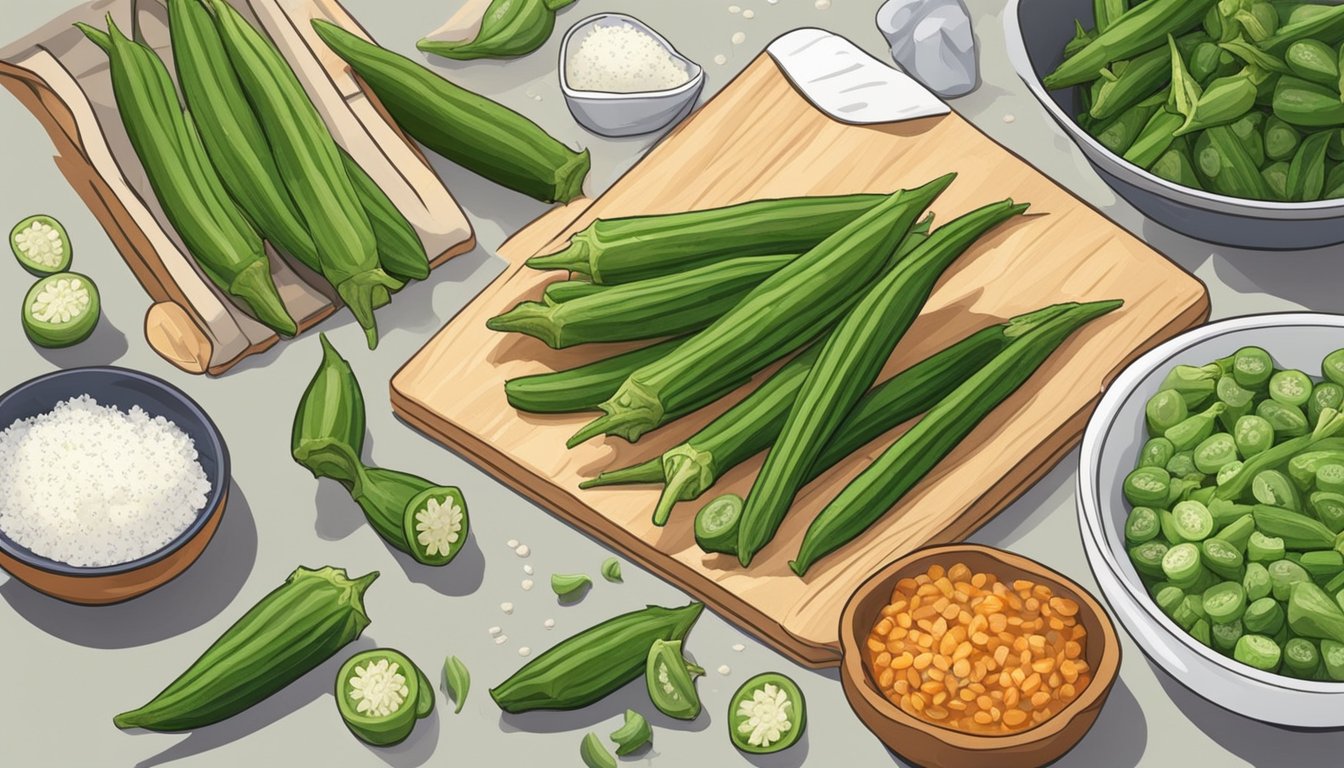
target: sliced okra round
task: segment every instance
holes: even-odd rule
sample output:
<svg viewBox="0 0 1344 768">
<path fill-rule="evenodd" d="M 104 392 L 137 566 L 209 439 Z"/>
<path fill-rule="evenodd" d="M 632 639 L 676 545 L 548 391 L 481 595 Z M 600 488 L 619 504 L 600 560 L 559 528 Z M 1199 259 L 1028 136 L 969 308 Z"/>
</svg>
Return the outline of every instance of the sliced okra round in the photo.
<svg viewBox="0 0 1344 768">
<path fill-rule="evenodd" d="M 337 676 L 335 693 L 339 713 L 347 727 L 356 737 L 374 746 L 390 746 L 403 741 L 411 732 L 417 719 L 426 715 L 432 710 L 432 688 L 429 693 L 430 706 L 425 708 L 422 690 L 427 681 L 422 672 L 401 652 L 391 649 L 379 648 L 355 654 L 343 664 Z"/>
<path fill-rule="evenodd" d="M 28 338 L 36 345 L 51 348 L 68 347 L 83 341 L 91 335 L 98 322 L 100 311 L 100 296 L 95 284 L 88 277 L 74 273 L 57 273 L 43 278 L 33 285 L 24 298 L 21 314 L 23 327 Z"/>
<path fill-rule="evenodd" d="M 733 694 L 728 715 L 730 737 L 735 747 L 744 752 L 755 754 L 769 754 L 788 748 L 798 741 L 806 727 L 806 707 L 803 694 L 794 681 L 783 675 L 775 673 L 764 673 L 748 680 Z"/>
<path fill-rule="evenodd" d="M 73 250 L 68 235 L 61 223 L 51 216 L 37 214 L 23 219 L 12 228 L 9 239 L 11 249 L 21 266 L 33 275 L 43 277 L 68 270 L 71 264 Z"/>
</svg>

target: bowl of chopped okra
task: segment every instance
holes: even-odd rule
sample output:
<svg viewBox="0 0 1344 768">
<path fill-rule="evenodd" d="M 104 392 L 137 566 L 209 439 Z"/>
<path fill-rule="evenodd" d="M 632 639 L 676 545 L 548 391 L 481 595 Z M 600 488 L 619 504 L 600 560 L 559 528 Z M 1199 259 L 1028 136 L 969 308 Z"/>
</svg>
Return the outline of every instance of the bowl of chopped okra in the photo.
<svg viewBox="0 0 1344 768">
<path fill-rule="evenodd" d="M 1079 523 L 1088 562 L 1115 617 L 1150 659 L 1181 684 L 1215 704 L 1262 721 L 1302 728 L 1344 727 L 1344 413 L 1344 315 L 1289 313 L 1232 318 L 1178 336 L 1139 358 L 1115 379 L 1090 420 L 1081 446 L 1078 494 Z"/>
<path fill-rule="evenodd" d="M 1118 674 L 1122 649 L 1110 619 L 1089 592 L 1050 568 L 1024 557 L 983 545 L 957 544 L 921 548 L 885 566 L 855 591 L 842 613 L 840 631 L 842 652 L 841 681 L 847 700 L 861 721 L 888 747 L 918 765 L 969 768 L 1049 764 L 1068 752 L 1092 727 Z"/>
<path fill-rule="evenodd" d="M 1289 250 L 1323 247 L 1344 242 L 1344 11 L 1344 0 L 1281 3 L 1264 0 L 1111 0 L 1102 4 L 1083 0 L 1010 0 L 1004 19 L 1009 58 L 1031 92 L 1116 193 L 1157 223 L 1186 235 L 1211 242 L 1252 249 Z"/>
</svg>

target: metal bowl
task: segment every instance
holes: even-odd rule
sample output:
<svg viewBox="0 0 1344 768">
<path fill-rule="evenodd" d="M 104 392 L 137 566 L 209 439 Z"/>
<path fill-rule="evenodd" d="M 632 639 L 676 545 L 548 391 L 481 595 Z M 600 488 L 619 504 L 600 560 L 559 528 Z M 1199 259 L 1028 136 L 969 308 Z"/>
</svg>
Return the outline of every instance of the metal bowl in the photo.
<svg viewBox="0 0 1344 768">
<path fill-rule="evenodd" d="M 1224 656 L 1201 644 L 1165 615 L 1149 595 L 1127 555 L 1123 530 L 1129 507 L 1122 495 L 1122 484 L 1146 439 L 1144 408 L 1147 401 L 1158 389 L 1168 370 L 1176 364 L 1202 365 L 1251 344 L 1265 348 L 1282 365 L 1313 372 L 1326 354 L 1344 345 L 1344 315 L 1288 313 L 1236 318 L 1201 327 L 1170 340 L 1136 360 L 1113 381 L 1090 420 L 1082 441 L 1077 498 L 1080 529 L 1088 562 L 1114 615 L 1152 662 L 1197 695 L 1234 712 L 1266 722 L 1303 728 L 1335 728 L 1344 726 L 1344 683 L 1299 680 L 1255 669 Z"/>
<path fill-rule="evenodd" d="M 1009 0 L 1004 16 L 1009 60 L 1035 97 L 1078 146 L 1105 181 L 1124 199 L 1156 222 L 1188 236 L 1229 246 L 1273 250 L 1288 250 L 1321 247 L 1344 242 L 1344 199 L 1291 203 L 1260 201 L 1229 197 L 1176 185 L 1126 161 L 1106 149 L 1075 122 L 1078 107 L 1074 88 L 1046 91 L 1040 80 L 1062 61 L 1064 45 L 1073 37 L 1075 18 L 1090 27 L 1094 18 L 1092 3 L 1087 0 Z"/>
<path fill-rule="evenodd" d="M 87 394 L 101 404 L 127 410 L 137 405 L 152 417 L 161 416 L 173 422 L 192 439 L 211 488 L 205 504 L 192 524 L 165 547 L 144 557 L 116 565 L 93 567 L 74 566 L 33 553 L 0 532 L 0 567 L 33 588 L 64 601 L 90 605 L 117 603 L 143 594 L 175 578 L 198 558 L 215 532 L 225 508 L 230 476 L 229 454 L 217 427 L 197 404 L 177 388 L 160 379 L 136 371 L 113 367 L 90 367 L 60 371 L 30 380 L 0 396 L 0 430 L 17 421 L 51 411 L 59 402 Z"/>
<path fill-rule="evenodd" d="M 620 137 L 651 133 L 680 121 L 691 111 L 703 86 L 705 78 L 703 68 L 681 54 L 661 35 L 634 17 L 616 13 L 603 13 L 580 20 L 564 35 L 560 51 L 559 74 L 561 88 L 569 108 L 576 120 L 588 130 L 603 136 Z M 686 83 L 668 90 L 628 93 L 578 90 L 570 87 L 567 72 L 569 48 L 574 37 L 590 28 L 604 26 L 629 26 L 649 34 L 671 55 L 686 65 L 690 78 Z"/>
</svg>

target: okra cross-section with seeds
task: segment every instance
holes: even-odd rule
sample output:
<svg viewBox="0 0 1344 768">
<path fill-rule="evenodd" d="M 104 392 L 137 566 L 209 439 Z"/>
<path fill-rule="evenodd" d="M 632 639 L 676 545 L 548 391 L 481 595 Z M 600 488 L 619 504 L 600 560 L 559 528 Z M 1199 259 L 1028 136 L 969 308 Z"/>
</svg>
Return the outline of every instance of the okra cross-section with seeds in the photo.
<svg viewBox="0 0 1344 768">
<path fill-rule="evenodd" d="M 13 227 L 9 236 L 11 250 L 22 267 L 35 276 L 42 277 L 67 270 L 71 264 L 73 253 L 69 237 L 61 223 L 51 216 L 39 214 L 24 218 Z"/>
<path fill-rule="evenodd" d="M 423 673 L 408 657 L 396 650 L 380 648 L 354 654 L 344 663 L 337 674 L 335 695 L 338 712 L 346 726 L 357 738 L 371 745 L 383 747 L 395 745 L 409 737 L 417 720 L 427 716 L 433 711 L 435 696 L 433 686 Z"/>
<path fill-rule="evenodd" d="M 61 272 L 42 278 L 29 289 L 23 301 L 21 316 L 24 330 L 29 339 L 38 346 L 56 348 L 72 346 L 88 338 L 94 330 L 100 316 L 100 296 L 95 284 L 86 276 L 71 272 Z"/>
</svg>

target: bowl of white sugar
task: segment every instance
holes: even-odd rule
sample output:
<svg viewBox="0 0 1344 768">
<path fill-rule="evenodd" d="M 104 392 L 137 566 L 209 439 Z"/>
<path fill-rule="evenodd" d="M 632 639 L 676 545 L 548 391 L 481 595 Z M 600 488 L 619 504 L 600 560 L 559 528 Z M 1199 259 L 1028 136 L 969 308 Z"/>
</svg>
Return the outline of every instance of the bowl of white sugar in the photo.
<svg viewBox="0 0 1344 768">
<path fill-rule="evenodd" d="M 691 111 L 703 86 L 704 74 L 702 67 L 679 53 L 666 39 L 637 19 L 623 14 L 605 13 L 589 17 L 575 24 L 562 39 L 559 67 L 560 84 L 569 109 L 579 123 L 592 132 L 608 137 L 621 137 L 651 133 L 680 121 Z"/>
<path fill-rule="evenodd" d="M 139 596 L 173 579 L 197 559 L 216 530 L 225 507 L 229 480 L 229 455 L 218 429 L 199 405 L 169 383 L 139 372 L 110 366 L 60 371 L 28 381 L 0 396 L 0 568 L 37 590 L 66 601 L 84 604 L 109 604 Z"/>
</svg>

